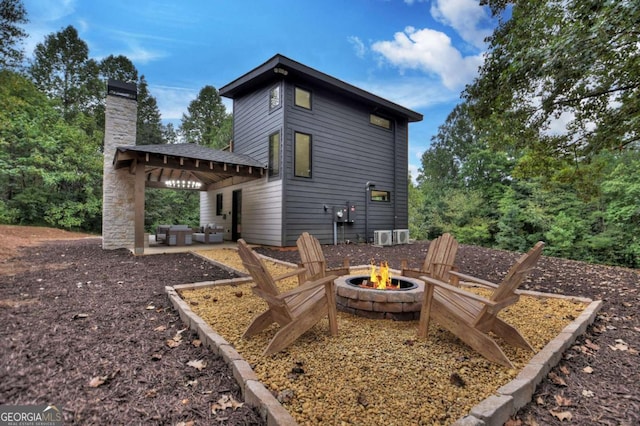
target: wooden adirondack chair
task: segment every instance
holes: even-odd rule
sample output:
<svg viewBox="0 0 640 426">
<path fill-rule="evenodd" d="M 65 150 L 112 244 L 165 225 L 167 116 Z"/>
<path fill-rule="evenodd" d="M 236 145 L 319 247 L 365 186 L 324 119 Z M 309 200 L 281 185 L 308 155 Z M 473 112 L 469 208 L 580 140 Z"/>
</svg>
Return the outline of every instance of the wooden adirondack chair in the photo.
<svg viewBox="0 0 640 426">
<path fill-rule="evenodd" d="M 349 259 L 344 259 L 342 268 L 328 268 L 326 260 L 321 246 L 317 238 L 311 235 L 307 232 L 303 232 L 297 240 L 297 246 L 301 260 L 300 266 L 305 268 L 305 273 L 301 278 L 301 282 L 330 275 L 335 275 L 340 276 L 349 274 Z"/>
<path fill-rule="evenodd" d="M 454 268 L 454 263 L 458 248 L 458 243 L 452 235 L 448 233 L 444 233 L 430 243 L 425 259 L 421 268 L 417 269 L 408 268 L 406 260 L 402 260 L 402 275 L 414 278 L 418 278 L 425 275 L 443 281 L 456 285 L 458 281 L 456 277 L 449 274 Z"/>
<path fill-rule="evenodd" d="M 514 369 L 513 365 L 501 349 L 488 333 L 492 332 L 506 342 L 514 346 L 535 351 L 528 341 L 512 326 L 497 317 L 501 310 L 517 302 L 520 296 L 515 291 L 535 266 L 542 252 L 545 243 L 539 242 L 530 250 L 519 258 L 499 285 L 490 282 L 453 271 L 449 271 L 464 282 L 469 282 L 495 289 L 488 299 L 428 276 L 421 277 L 425 282 L 425 296 L 420 319 L 418 335 L 423 338 L 427 337 L 430 317 L 432 318 L 490 361 Z"/>
<path fill-rule="evenodd" d="M 274 278 L 267 270 L 262 260 L 246 243 L 243 239 L 238 239 L 238 250 L 244 266 L 252 277 L 256 286 L 252 288 L 253 292 L 267 303 L 269 309 L 255 318 L 245 331 L 243 337 L 247 338 L 260 332 L 275 322 L 281 326 L 264 350 L 263 355 L 269 355 L 279 352 L 288 346 L 325 316 L 329 317 L 330 332 L 334 337 L 338 333 L 334 281 L 337 276 L 328 276 L 304 283 L 292 290 L 281 293 L 275 283 L 282 279 L 300 274 L 303 270 L 298 270 Z"/>
</svg>

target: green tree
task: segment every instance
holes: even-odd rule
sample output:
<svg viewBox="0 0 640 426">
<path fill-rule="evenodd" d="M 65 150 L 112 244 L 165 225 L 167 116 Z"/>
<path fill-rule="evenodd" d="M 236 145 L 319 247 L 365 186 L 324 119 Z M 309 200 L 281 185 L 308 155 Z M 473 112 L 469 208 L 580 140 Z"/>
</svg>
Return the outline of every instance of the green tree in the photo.
<svg viewBox="0 0 640 426">
<path fill-rule="evenodd" d="M 62 116 L 61 112 L 54 107 L 55 102 L 49 99 L 24 77 L 9 71 L 0 71 L 0 152 L 0 184 L 2 205 L 0 215 L 6 221 L 95 231 L 99 230 L 102 192 L 102 158 L 99 149 L 102 137 L 101 133 L 89 134 L 83 129 L 93 125 L 82 122 L 93 120 L 79 112 L 70 124 Z"/>
<path fill-rule="evenodd" d="M 417 180 L 421 184 L 448 189 L 463 187 L 463 182 L 460 175 L 461 165 L 465 162 L 469 154 L 477 144 L 477 134 L 469 117 L 467 105 L 463 103 L 456 106 L 447 117 L 445 123 L 439 126 L 437 134 L 432 138 L 430 147 L 422 156 L 422 166 Z"/>
<path fill-rule="evenodd" d="M 425 204 L 425 195 L 413 182 L 410 175 L 409 177 L 408 182 L 408 209 L 409 227 L 411 238 L 420 240 L 428 238 L 428 231 L 427 224 L 423 208 Z"/>
<path fill-rule="evenodd" d="M 491 243 L 492 238 L 491 234 L 491 230 L 494 226 L 490 217 L 486 213 L 484 208 L 486 201 L 483 195 L 480 191 L 474 190 L 461 189 L 451 191 L 448 197 L 444 198 L 442 204 L 444 208 L 440 212 L 441 227 L 443 232 L 449 232 L 453 234 L 460 243 L 485 246 Z"/>
<path fill-rule="evenodd" d="M 611 172 L 607 175 L 601 184 L 602 196 L 599 203 L 603 206 L 599 231 L 588 241 L 594 252 L 594 260 L 606 263 L 623 265 L 633 267 L 640 267 L 640 176 L 638 172 L 640 168 L 640 154 L 637 150 L 623 155 L 614 156 L 611 160 L 615 162 Z"/>
<path fill-rule="evenodd" d="M 105 123 L 105 106 L 107 86 L 108 80 L 116 80 L 131 83 L 137 83 L 138 79 L 138 72 L 134 64 L 126 57 L 122 55 L 115 56 L 111 55 L 101 60 L 98 65 L 100 78 L 100 91 L 101 95 L 93 112 L 96 124 L 96 128 L 100 129 L 104 129 Z"/>
<path fill-rule="evenodd" d="M 178 143 L 179 139 L 178 133 L 172 123 L 167 123 L 167 124 L 163 126 L 163 138 L 166 143 L 173 144 Z"/>
<path fill-rule="evenodd" d="M 22 41 L 28 34 L 18 25 L 27 23 L 27 14 L 23 4 L 20 0 L 0 0 L 0 69 L 6 68 L 11 69 L 15 69 L 21 64 L 24 57 L 24 52 L 20 45 Z"/>
<path fill-rule="evenodd" d="M 465 92 L 476 125 L 492 135 L 492 146 L 516 145 L 521 147 L 542 141 L 553 147 L 555 155 L 578 159 L 594 154 L 603 149 L 629 146 L 640 141 L 640 48 L 638 44 L 638 23 L 640 19 L 640 3 L 630 1 L 615 1 L 548 0 L 532 2 L 514 2 L 510 19 L 502 21 L 490 39 L 489 53 L 477 79 Z M 504 1 L 488 1 L 495 13 L 501 13 L 508 3 Z"/>
<path fill-rule="evenodd" d="M 547 0 L 539 2 L 514 2 L 507 0 L 481 0 L 480 4 L 488 4 L 501 22 L 491 38 L 489 53 L 479 76 L 464 92 L 464 102 L 451 112 L 423 156 L 417 198 L 422 205 L 412 205 L 412 215 L 425 220 L 428 236 L 432 238 L 446 231 L 452 232 L 460 241 L 525 252 L 539 239 L 547 242 L 545 253 L 568 258 L 635 267 L 640 261 L 638 190 L 640 131 L 640 51 L 637 24 L 640 20 L 640 4 L 633 2 Z"/>
<path fill-rule="evenodd" d="M 147 82 L 143 74 L 139 79 L 137 88 L 138 92 L 137 126 L 136 143 L 140 145 L 164 144 L 163 129 L 160 112 L 155 98 L 150 94 Z"/>
<path fill-rule="evenodd" d="M 46 36 L 45 41 L 37 45 L 34 51 L 34 57 L 28 71 L 37 87 L 53 99 L 58 100 L 64 116 L 69 121 L 79 112 L 87 112 L 98 105 L 102 93 L 99 78 L 99 68 L 97 63 L 89 58 L 89 50 L 87 44 L 79 38 L 77 30 L 71 25 L 56 33 Z"/>
<path fill-rule="evenodd" d="M 155 188 L 150 188 L 145 191 L 145 228 L 150 232 L 154 232 L 157 226 L 162 224 L 173 223 L 187 224 L 193 227 L 199 226 L 199 191 L 183 190 L 174 190 Z"/>
<path fill-rule="evenodd" d="M 463 103 L 456 106 L 432 140 L 432 144 L 422 157 L 422 166 L 418 180 L 420 189 L 424 196 L 424 206 L 422 210 L 428 224 L 428 237 L 433 238 L 447 231 L 451 232 L 464 242 L 486 245 L 492 243 L 492 235 L 496 232 L 497 204 L 511 180 L 512 161 L 505 152 L 492 150 L 488 147 L 483 134 L 479 133 L 472 122 L 467 105 Z M 468 197 L 468 203 L 462 203 L 464 197 Z"/>
<path fill-rule="evenodd" d="M 189 104 L 187 113 L 183 114 L 180 130 L 184 138 L 185 142 L 198 144 L 214 148 L 220 149 L 228 145 L 231 138 L 231 118 L 227 113 L 220 96 L 217 90 L 212 86 L 207 85 L 201 89 L 197 97 Z"/>
<path fill-rule="evenodd" d="M 110 79 L 116 80 L 128 83 L 137 83 L 138 79 L 138 71 L 133 63 L 125 56 L 121 55 L 115 56 L 110 54 L 109 56 L 101 60 L 99 64 L 100 76 L 106 81 Z"/>
<path fill-rule="evenodd" d="M 500 216 L 497 224 L 498 230 L 495 237 L 497 247 L 508 250 L 524 252 L 536 242 L 543 239 L 543 235 L 547 228 L 548 222 L 545 210 L 539 203 L 541 193 L 539 183 L 534 181 L 529 182 L 519 181 L 509 187 L 499 202 L 499 212 Z"/>
</svg>

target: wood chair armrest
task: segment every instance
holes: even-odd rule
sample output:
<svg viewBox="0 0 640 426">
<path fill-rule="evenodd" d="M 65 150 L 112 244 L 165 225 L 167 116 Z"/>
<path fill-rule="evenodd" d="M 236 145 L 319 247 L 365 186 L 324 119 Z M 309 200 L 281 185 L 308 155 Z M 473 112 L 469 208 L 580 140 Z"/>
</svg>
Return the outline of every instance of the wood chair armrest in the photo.
<svg viewBox="0 0 640 426">
<path fill-rule="evenodd" d="M 277 298 L 281 299 L 285 299 L 299 294 L 308 291 L 313 290 L 318 287 L 334 281 L 338 277 L 333 275 L 321 278 L 314 281 L 308 281 L 293 289 L 279 294 Z"/>
<path fill-rule="evenodd" d="M 465 274 L 454 271 L 450 271 L 449 274 L 458 277 L 460 281 L 466 282 L 470 282 L 474 283 L 490 288 L 494 289 L 498 287 L 498 285 L 489 281 L 478 278 Z"/>
<path fill-rule="evenodd" d="M 278 306 L 284 306 L 285 304 L 284 300 L 283 300 L 277 296 L 275 296 L 266 292 L 262 290 L 258 287 L 252 287 L 252 292 L 259 297 L 266 301 L 268 304 Z"/>
<path fill-rule="evenodd" d="M 446 291 L 457 294 L 463 297 L 482 303 L 491 307 L 496 307 L 497 303 L 481 296 L 462 289 L 433 278 L 426 276 L 421 276 L 420 279 L 424 281 L 428 284 L 438 287 Z"/>
<path fill-rule="evenodd" d="M 451 267 L 451 271 L 455 271 L 457 268 L 454 264 L 442 263 L 434 262 L 431 264 L 436 265 L 443 266 L 447 266 Z M 412 268 L 401 266 L 401 270 L 404 270 L 418 272 L 427 273 L 427 271 L 425 271 L 419 268 Z"/>
<path fill-rule="evenodd" d="M 279 281 L 283 279 L 289 278 L 293 276 L 299 275 L 301 273 L 306 272 L 306 268 L 299 268 L 294 270 L 280 275 L 273 278 L 274 281 Z"/>
<path fill-rule="evenodd" d="M 519 300 L 519 295 L 515 294 L 510 297 L 504 299 L 499 302 L 495 303 L 492 307 L 496 312 L 502 309 L 507 306 L 509 306 L 515 303 Z"/>
<path fill-rule="evenodd" d="M 326 270 L 326 272 L 331 274 L 340 276 L 345 275 L 349 275 L 350 273 L 350 267 L 346 267 L 342 267 L 330 268 Z"/>
</svg>

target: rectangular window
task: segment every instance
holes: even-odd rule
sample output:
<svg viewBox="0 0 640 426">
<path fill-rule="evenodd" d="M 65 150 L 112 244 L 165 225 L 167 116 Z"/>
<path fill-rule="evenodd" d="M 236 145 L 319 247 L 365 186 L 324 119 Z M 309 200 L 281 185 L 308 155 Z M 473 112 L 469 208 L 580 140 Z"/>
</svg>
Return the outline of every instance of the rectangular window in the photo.
<svg viewBox="0 0 640 426">
<path fill-rule="evenodd" d="M 375 201 L 388 202 L 390 201 L 390 191 L 371 190 L 371 201 Z"/>
<path fill-rule="evenodd" d="M 216 193 L 216 215 L 219 216 L 223 215 L 223 195 L 222 193 L 218 193 L 217 195 Z"/>
<path fill-rule="evenodd" d="M 279 176 L 280 164 L 280 132 L 269 135 L 269 140 L 269 176 L 276 177 L 274 176 Z"/>
<path fill-rule="evenodd" d="M 311 92 L 297 87 L 295 89 L 295 105 L 309 110 L 312 108 L 311 99 Z"/>
<path fill-rule="evenodd" d="M 270 89 L 269 94 L 269 109 L 272 110 L 278 108 L 281 104 L 281 88 L 279 84 Z"/>
<path fill-rule="evenodd" d="M 380 127 L 382 127 L 386 129 L 391 129 L 391 124 L 390 120 L 387 119 L 374 114 L 370 114 L 370 123 Z"/>
<path fill-rule="evenodd" d="M 295 159 L 294 163 L 295 176 L 310 178 L 311 176 L 311 135 L 295 132 L 295 138 L 294 155 Z"/>
</svg>

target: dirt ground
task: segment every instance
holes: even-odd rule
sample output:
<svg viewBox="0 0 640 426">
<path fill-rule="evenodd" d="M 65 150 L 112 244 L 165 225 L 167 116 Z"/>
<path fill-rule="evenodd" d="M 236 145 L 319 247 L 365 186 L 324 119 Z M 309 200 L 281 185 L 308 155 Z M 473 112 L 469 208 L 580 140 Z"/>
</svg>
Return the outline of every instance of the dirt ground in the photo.
<svg viewBox="0 0 640 426">
<path fill-rule="evenodd" d="M 0 404 L 55 404 L 62 407 L 66 424 L 218 424 L 237 425 L 262 424 L 256 412 L 242 404 L 240 390 L 223 361 L 200 346 L 196 336 L 183 326 L 164 293 L 164 286 L 230 277 L 228 273 L 189 253 L 136 257 L 126 250 L 103 251 L 100 238 L 44 228 L 0 226 L 0 319 L 4 325 L 0 332 L 3 344 L 0 348 Z M 522 288 L 602 299 L 605 303 L 596 321 L 564 355 L 560 363 L 538 387 L 532 402 L 515 415 L 509 425 L 640 425 L 640 389 L 638 367 L 640 344 L 640 319 L 638 313 L 640 271 L 544 257 Z M 428 241 L 415 244 L 380 248 L 367 245 L 324 246 L 325 254 L 334 267 L 340 265 L 344 257 L 352 258 L 352 264 L 367 264 L 371 258 L 388 260 L 391 268 L 398 268 L 401 258 L 408 258 L 410 266 L 419 266 L 427 250 Z M 518 254 L 462 245 L 456 262 L 460 271 L 498 282 Z M 297 251 L 260 248 L 261 253 L 294 263 L 299 260 Z"/>
</svg>

